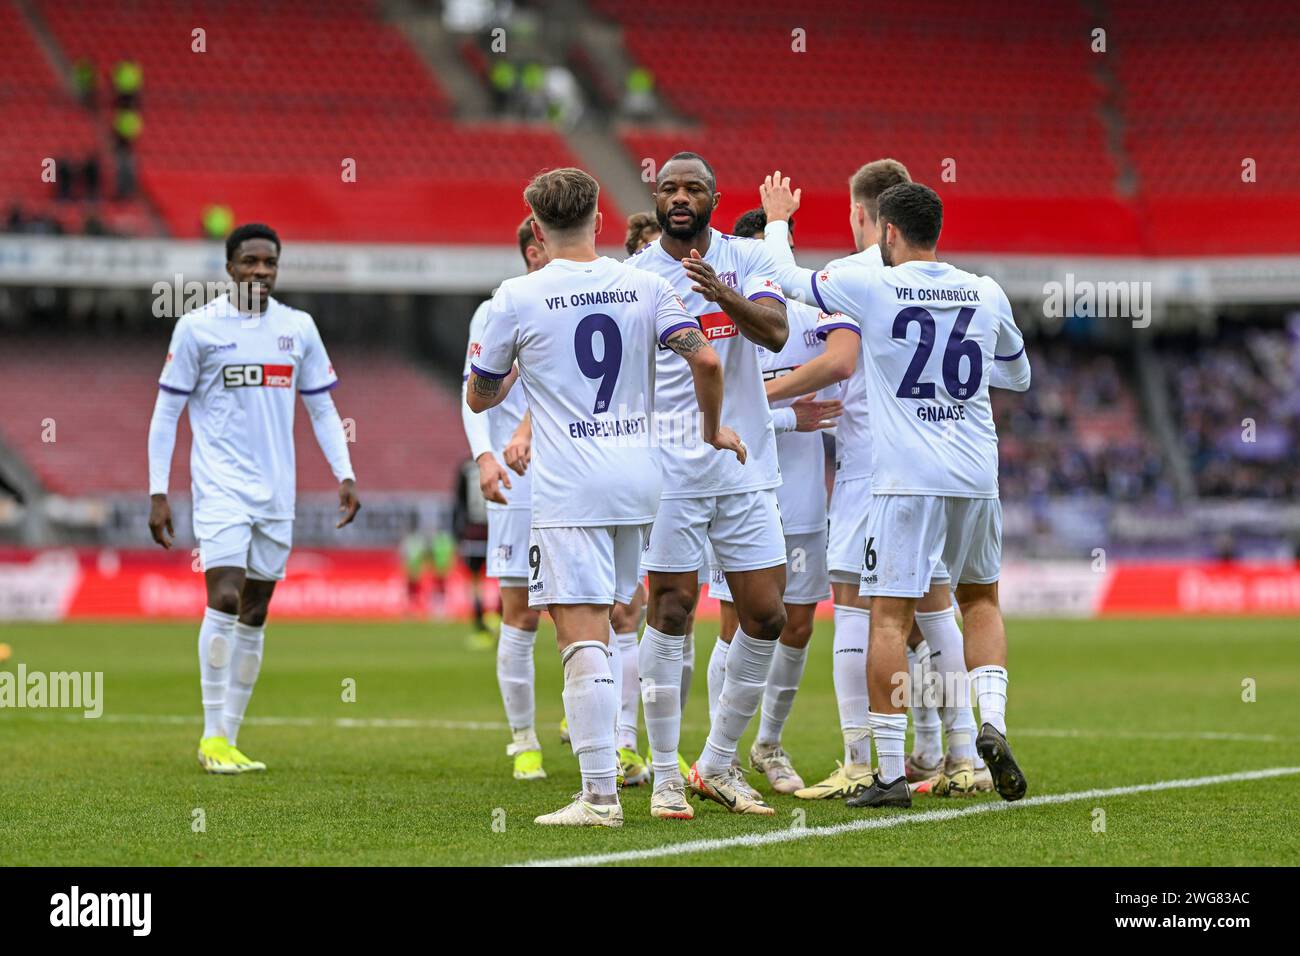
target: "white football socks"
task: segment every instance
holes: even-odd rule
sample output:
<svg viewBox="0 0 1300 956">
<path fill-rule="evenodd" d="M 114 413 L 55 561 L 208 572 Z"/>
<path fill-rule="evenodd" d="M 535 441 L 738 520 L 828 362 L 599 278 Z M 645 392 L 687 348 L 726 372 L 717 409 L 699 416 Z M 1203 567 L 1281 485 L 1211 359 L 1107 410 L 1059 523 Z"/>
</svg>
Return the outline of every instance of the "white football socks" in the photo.
<svg viewBox="0 0 1300 956">
<path fill-rule="evenodd" d="M 1006 669 L 997 665 L 985 665 L 972 669 L 969 673 L 972 688 L 979 708 L 981 721 L 990 724 L 1004 736 L 1006 732 L 1005 714 L 1007 701 L 1008 674 Z"/>
<path fill-rule="evenodd" d="M 618 747 L 636 750 L 638 741 L 638 725 L 640 698 L 638 655 L 638 635 L 637 630 L 615 635 L 615 643 L 618 649 L 618 661 L 621 669 L 620 710 L 618 725 Z"/>
<path fill-rule="evenodd" d="M 578 758 L 583 784 L 584 796 L 606 798 L 597 802 L 615 802 L 617 793 L 616 779 L 618 767 L 614 731 L 618 704 L 607 646 L 597 641 L 582 641 L 569 646 L 562 655 L 565 682 L 563 700 L 573 751 Z"/>
<path fill-rule="evenodd" d="M 680 689 L 681 707 L 683 714 L 686 705 L 693 680 L 695 661 L 695 636 L 693 632 L 687 634 L 684 638 L 682 671 Z"/>
<path fill-rule="evenodd" d="M 711 729 L 699 762 L 700 773 L 719 773 L 729 767 L 735 758 L 738 742 L 760 705 L 778 641 L 761 640 L 751 637 L 738 628 L 727 653 L 725 676 L 715 715 L 711 722 Z"/>
<path fill-rule="evenodd" d="M 224 701 L 223 724 L 228 742 L 235 747 L 245 713 L 260 670 L 264 644 L 264 627 L 255 627 L 236 621 L 232 633 L 234 646 L 229 669 L 229 676 Z"/>
<path fill-rule="evenodd" d="M 907 648 L 908 665 L 911 684 L 911 711 L 915 733 L 913 752 L 922 764 L 929 766 L 936 764 L 943 754 L 942 735 L 942 725 L 934 696 L 934 678 L 928 675 L 932 670 L 929 659 L 931 650 L 923 639 L 915 648 Z"/>
<path fill-rule="evenodd" d="M 889 715 L 870 712 L 869 717 L 870 725 L 875 744 L 880 771 L 879 778 L 881 783 L 888 784 L 905 775 L 904 753 L 907 722 L 907 714 Z"/>
<path fill-rule="evenodd" d="M 954 611 L 949 608 L 942 611 L 917 613 L 916 618 L 930 652 L 929 664 L 941 677 L 940 685 L 944 696 L 941 711 L 946 740 L 948 758 L 955 760 L 975 760 L 974 742 L 976 731 L 971 704 L 970 686 L 964 658 L 964 641 L 962 633 L 957 625 Z"/>
<path fill-rule="evenodd" d="M 716 714 L 718 699 L 722 691 L 726 670 L 726 661 L 730 645 L 719 636 L 715 641 L 710 657 L 706 673 L 706 678 L 709 720 L 711 725 Z"/>
<path fill-rule="evenodd" d="M 870 621 L 870 611 L 850 606 L 834 604 L 833 679 L 845 748 L 844 763 L 848 765 L 871 766 L 871 733 L 868 718 L 869 706 L 867 684 L 867 655 Z"/>
<path fill-rule="evenodd" d="M 512 733 L 533 732 L 535 721 L 535 679 L 534 646 L 537 632 L 502 624 L 498 643 L 496 667 L 498 683 L 508 722 Z"/>
<path fill-rule="evenodd" d="M 204 715 L 204 737 L 224 736 L 223 717 L 229 673 L 229 666 L 233 651 L 233 631 L 238 615 L 226 613 L 209 607 L 205 610 L 198 641 L 201 685 L 201 698 Z"/>
<path fill-rule="evenodd" d="M 762 701 L 761 718 L 756 742 L 761 745 L 773 746 L 780 743 L 784 725 L 788 718 L 804 671 L 807 655 L 807 648 L 795 648 L 778 642 L 773 659 Z"/>
<path fill-rule="evenodd" d="M 623 689 L 622 683 L 623 673 L 620 654 L 615 633 L 611 624 L 609 630 L 606 645 L 615 694 L 616 705 L 613 720 L 613 728 L 616 741 L 618 733 Z"/>
<path fill-rule="evenodd" d="M 647 624 L 638 648 L 640 685 L 655 786 L 671 782 L 682 783 L 677 761 L 681 726 L 681 703 L 679 683 L 682 671 L 683 636 L 666 635 Z"/>
</svg>

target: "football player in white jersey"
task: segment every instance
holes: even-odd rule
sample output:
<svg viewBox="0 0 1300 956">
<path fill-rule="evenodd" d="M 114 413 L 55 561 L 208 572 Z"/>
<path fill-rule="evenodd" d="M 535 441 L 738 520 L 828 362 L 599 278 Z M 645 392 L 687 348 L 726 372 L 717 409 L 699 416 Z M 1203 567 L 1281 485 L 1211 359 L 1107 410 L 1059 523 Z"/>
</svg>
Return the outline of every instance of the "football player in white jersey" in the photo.
<svg viewBox="0 0 1300 956">
<path fill-rule="evenodd" d="M 696 605 L 707 539 L 728 578 L 739 618 L 739 628 L 728 652 L 725 683 L 705 748 L 690 775 L 691 790 L 736 812 L 770 815 L 776 812 L 749 789 L 734 762 L 738 741 L 760 704 L 776 645 L 784 626 L 785 548 L 775 490 L 780 483 L 773 427 L 764 392 L 756 345 L 780 351 L 788 336 L 785 306 L 771 258 L 759 242 L 723 234 L 708 224 L 720 198 L 711 166 L 695 153 L 678 153 L 659 167 L 653 196 L 662 235 L 628 260 L 628 265 L 661 275 L 675 288 L 724 362 L 727 383 L 724 418 L 735 427 L 749 450 L 746 465 L 716 454 L 701 439 L 688 376 L 676 357 L 661 350 L 657 369 L 656 415 L 664 465 L 663 496 L 643 561 L 649 580 L 648 622 L 640 646 L 640 678 L 656 788 L 676 785 L 680 777 L 677 760 L 681 717 L 679 687 L 687 622 Z"/>
<path fill-rule="evenodd" d="M 801 682 L 817 604 L 831 596 L 826 564 L 827 530 L 825 456 L 821 430 L 833 427 L 843 408 L 839 399 L 819 394 L 772 402 L 772 412 L 783 484 L 777 489 L 787 553 L 787 582 L 784 599 L 787 621 L 776 649 L 761 706 L 759 730 L 750 751 L 750 764 L 765 776 L 776 793 L 791 794 L 805 786 L 781 744 L 782 732 Z M 787 301 L 788 339 L 781 351 L 758 349 L 765 384 L 785 377 L 821 354 L 825 343 L 817 336 L 818 309 L 795 301 Z M 737 621 L 724 574 L 713 573 L 709 593 L 722 602 L 722 627 L 707 668 L 710 711 L 714 713 L 725 672 L 725 661 Z M 732 232 L 739 237 L 763 240 L 766 217 L 761 208 L 748 211 L 738 218 Z"/>
<path fill-rule="evenodd" d="M 478 413 L 504 400 L 518 378 L 527 396 L 533 426 L 533 501 L 529 556 L 530 604 L 548 609 L 556 625 L 565 678 L 564 703 L 571 741 L 582 772 L 583 789 L 566 808 L 535 818 L 540 825 L 622 826 L 622 809 L 618 802 L 615 726 L 619 700 L 609 660 L 612 605 L 630 601 L 638 583 L 641 553 L 658 505 L 662 482 L 659 449 L 652 439 L 658 345 L 674 351 L 687 370 L 711 455 L 730 449 L 742 463 L 746 454 L 738 434 L 721 425 L 723 364 L 667 282 L 596 254 L 595 237 L 601 225 L 597 181 L 581 170 L 565 168 L 538 175 L 523 194 L 534 215 L 534 233 L 547 250 L 551 262 L 537 273 L 505 281 L 494 296 L 481 349 L 472 362 L 467 402 Z M 691 816 L 680 781 L 674 792 L 655 791 L 650 809 L 655 816 Z"/>
<path fill-rule="evenodd" d="M 780 381 L 767 383 L 770 399 L 800 394 L 799 389 L 823 388 L 829 383 L 842 380 L 845 409 L 837 431 L 836 476 L 830 511 L 829 565 L 835 597 L 834 679 L 845 746 L 845 761 L 825 780 L 796 794 L 805 799 L 832 799 L 857 795 L 870 785 L 870 734 L 867 726 L 866 657 L 870 602 L 857 593 L 866 541 L 865 524 L 870 487 L 872 445 L 864 369 L 858 361 L 861 345 L 856 322 L 823 314 L 818 333 L 827 341 L 826 352 Z M 955 692 L 952 698 L 933 701 L 928 694 L 915 699 L 916 750 L 906 760 L 908 778 L 939 795 L 963 795 L 992 787 L 991 778 L 974 750 L 974 721 L 968 692 Z M 914 670 L 923 665 L 951 674 L 950 684 L 964 691 L 965 664 L 946 569 L 936 565 L 930 589 L 919 604 L 908 652 Z M 890 186 L 910 181 L 906 168 L 893 159 L 883 159 L 864 164 L 850 179 L 850 225 L 858 253 L 833 261 L 824 268 L 883 268 L 878 248 L 877 211 L 879 193 Z M 788 243 L 779 238 L 787 232 L 783 224 L 799 207 L 799 193 L 778 170 L 759 187 L 775 238 L 766 238 L 791 297 L 816 303 L 811 284 L 816 272 L 796 265 Z M 939 714 L 948 733 L 948 761 L 943 761 Z"/>
<path fill-rule="evenodd" d="M 187 406 L 193 435 L 191 458 L 193 525 L 205 578 L 208 601 L 198 639 L 204 729 L 198 749 L 198 761 L 209 773 L 230 774 L 267 769 L 264 763 L 247 758 L 237 747 L 239 731 L 261 666 L 266 615 L 276 582 L 283 579 L 291 546 L 295 498 L 295 455 L 293 432 L 296 394 L 301 395 L 311 417 L 315 436 L 339 485 L 340 529 L 352 521 L 360 507 L 343 427 L 329 392 L 339 383 L 312 317 L 271 298 L 278 272 L 280 241 L 274 230 L 260 223 L 235 228 L 226 241 L 227 271 L 237 290 L 181 317 L 174 329 L 149 430 L 150 531 L 156 543 L 170 550 L 175 538 L 167 494 L 177 421 Z"/>
<path fill-rule="evenodd" d="M 914 182 L 887 188 L 878 198 L 879 242 L 884 270 L 842 269 L 819 272 L 810 284 L 824 312 L 841 312 L 859 323 L 873 436 L 872 483 L 860 594 L 873 598 L 868 673 L 871 729 L 881 769 L 869 789 L 845 802 L 858 807 L 910 806 L 911 796 L 905 776 L 906 697 L 895 693 L 906 670 L 906 645 L 919 599 L 927 593 L 936 566 L 942 561 L 953 581 L 965 624 L 965 661 L 982 723 L 976 746 L 988 765 L 997 791 L 1006 800 L 1021 799 L 1027 784 L 1006 740 L 1006 636 L 996 593 L 1001 563 L 1001 507 L 998 498 L 998 446 L 988 393 L 996 372 L 1000 386 L 1025 391 L 1031 379 L 1028 360 L 1005 293 L 992 278 L 972 275 L 937 260 L 935 251 L 942 225 L 942 203 L 935 191 Z"/>
<path fill-rule="evenodd" d="M 496 662 L 497 679 L 512 738 L 506 754 L 513 758 L 513 777 L 522 780 L 545 779 L 541 747 L 535 728 L 535 700 L 534 649 L 540 612 L 528 606 L 527 558 L 531 508 L 531 478 L 523 471 L 513 481 L 503 463 L 504 451 L 528 409 L 521 389 L 515 391 L 484 415 L 475 415 L 462 401 L 462 417 L 465 433 L 478 469 L 479 487 L 487 503 L 488 531 L 487 575 L 498 580 L 501 599 L 501 623 Z M 530 216 L 517 229 L 517 240 L 528 274 L 546 266 L 548 255 L 533 235 Z M 480 304 L 471 319 L 463 382 L 468 384 L 471 362 L 481 347 L 491 299 Z"/>
</svg>

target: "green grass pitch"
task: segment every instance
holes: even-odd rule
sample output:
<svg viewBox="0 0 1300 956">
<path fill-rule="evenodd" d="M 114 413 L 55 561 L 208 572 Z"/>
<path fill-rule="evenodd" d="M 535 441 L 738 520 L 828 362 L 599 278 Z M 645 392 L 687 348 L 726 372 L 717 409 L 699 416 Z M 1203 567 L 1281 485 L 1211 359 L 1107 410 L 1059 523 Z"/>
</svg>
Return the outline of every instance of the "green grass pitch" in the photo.
<svg viewBox="0 0 1300 956">
<path fill-rule="evenodd" d="M 622 830 L 549 830 L 532 825 L 533 815 L 560 807 L 578 787 L 576 760 L 558 741 L 562 683 L 550 625 L 544 622 L 537 650 L 539 728 L 549 780 L 527 783 L 511 779 L 492 652 L 468 650 L 463 627 L 412 623 L 270 624 L 263 670 L 240 741 L 243 751 L 270 764 L 269 773 L 226 778 L 202 774 L 193 755 L 201 731 L 193 623 L 8 625 L 0 637 L 14 649 L 3 669 L 104 671 L 104 715 L 96 721 L 67 711 L 0 709 L 0 865 L 492 865 L 651 849 L 805 828 L 804 837 L 756 846 L 716 845 L 651 858 L 658 865 L 978 865 L 982 864 L 1179 865 L 1299 864 L 1300 844 L 1289 836 L 1300 807 L 1300 775 L 1021 806 L 826 835 L 816 829 L 872 818 L 842 805 L 774 797 L 775 818 L 736 817 L 699 802 L 694 822 L 650 820 L 646 787 L 623 791 L 626 824 Z M 1035 797 L 1300 765 L 1300 623 L 1293 619 L 1011 621 L 1010 736 Z M 841 753 L 830 669 L 829 623 L 819 625 L 784 743 L 806 781 L 820 779 Z M 707 731 L 704 677 L 713 624 L 700 622 L 695 685 L 685 719 L 682 750 L 693 760 Z M 883 811 L 876 818 L 969 808 L 997 797 L 960 801 L 918 800 L 910 811 Z M 1254 679 L 1256 701 L 1242 701 L 1246 678 Z M 343 684 L 355 680 L 355 702 L 344 702 Z"/>
</svg>

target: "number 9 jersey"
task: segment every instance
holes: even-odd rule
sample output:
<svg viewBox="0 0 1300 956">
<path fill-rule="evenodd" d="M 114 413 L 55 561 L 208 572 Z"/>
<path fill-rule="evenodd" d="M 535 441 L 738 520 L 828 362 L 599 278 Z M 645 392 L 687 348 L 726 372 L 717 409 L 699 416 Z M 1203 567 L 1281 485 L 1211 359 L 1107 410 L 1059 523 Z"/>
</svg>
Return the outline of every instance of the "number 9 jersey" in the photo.
<svg viewBox="0 0 1300 956">
<path fill-rule="evenodd" d="M 589 262 L 556 259 L 537 272 L 503 281 L 492 301 L 479 354 L 470 358 L 473 371 L 483 378 L 503 378 L 517 359 L 533 422 L 532 528 L 599 526 L 651 523 L 656 515 L 662 484 L 659 450 L 652 437 L 656 350 L 675 330 L 699 327 L 665 279 L 603 257 Z"/>
<path fill-rule="evenodd" d="M 840 269 L 815 274 L 811 280 L 817 301 L 825 312 L 842 312 L 860 323 L 873 442 L 873 494 L 982 498 L 998 498 L 998 449 L 988 390 L 994 379 L 994 362 L 1009 363 L 1013 375 L 1001 374 L 998 379 L 1028 386 L 1029 370 L 1022 339 L 1005 293 L 993 278 L 972 275 L 943 262 L 915 260 L 884 270 Z"/>
</svg>

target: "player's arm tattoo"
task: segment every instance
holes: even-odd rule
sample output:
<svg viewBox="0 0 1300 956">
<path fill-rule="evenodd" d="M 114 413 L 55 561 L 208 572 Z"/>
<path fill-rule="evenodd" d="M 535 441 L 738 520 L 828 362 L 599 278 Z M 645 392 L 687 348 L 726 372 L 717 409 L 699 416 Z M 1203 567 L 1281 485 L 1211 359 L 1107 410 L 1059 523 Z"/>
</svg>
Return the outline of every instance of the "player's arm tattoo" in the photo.
<svg viewBox="0 0 1300 956">
<path fill-rule="evenodd" d="M 472 384 L 475 394 L 486 398 L 490 398 L 496 396 L 500 390 L 502 385 L 503 379 L 494 379 L 475 374 L 472 378 Z"/>
<path fill-rule="evenodd" d="M 679 355 L 688 356 L 708 347 L 708 341 L 699 330 L 689 329 L 682 333 L 669 338 L 666 344 Z"/>
</svg>

